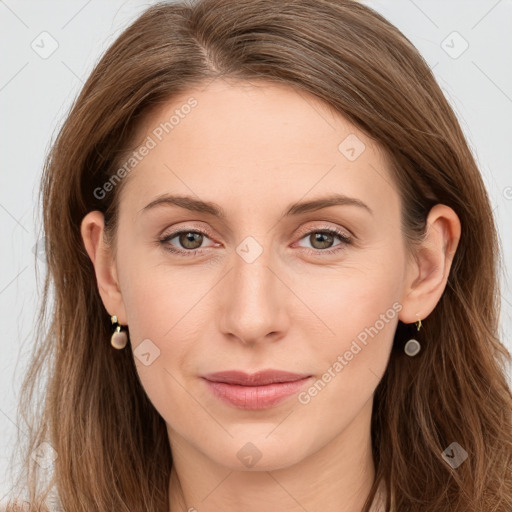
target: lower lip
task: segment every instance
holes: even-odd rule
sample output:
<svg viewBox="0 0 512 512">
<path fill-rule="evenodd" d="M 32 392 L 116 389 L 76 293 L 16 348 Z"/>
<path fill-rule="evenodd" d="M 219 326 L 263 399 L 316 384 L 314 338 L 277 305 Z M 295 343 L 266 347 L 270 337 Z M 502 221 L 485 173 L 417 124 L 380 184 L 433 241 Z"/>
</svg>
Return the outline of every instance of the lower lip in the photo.
<svg viewBox="0 0 512 512">
<path fill-rule="evenodd" d="M 247 386 L 215 382 L 204 379 L 212 393 L 221 400 L 240 409 L 247 409 L 256 410 L 269 408 L 278 404 L 295 394 L 310 380 L 311 376 L 297 381 L 270 384 L 258 386 Z"/>
</svg>

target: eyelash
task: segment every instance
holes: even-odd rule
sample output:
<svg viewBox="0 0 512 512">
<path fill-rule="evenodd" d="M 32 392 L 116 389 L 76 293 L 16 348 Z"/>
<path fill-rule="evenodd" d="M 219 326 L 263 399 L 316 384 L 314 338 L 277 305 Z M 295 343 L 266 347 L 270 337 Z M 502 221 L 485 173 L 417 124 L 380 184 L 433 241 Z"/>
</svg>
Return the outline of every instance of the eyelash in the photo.
<svg viewBox="0 0 512 512">
<path fill-rule="evenodd" d="M 325 254 L 332 254 L 343 250 L 345 245 L 350 245 L 352 242 L 351 238 L 344 233 L 334 228 L 327 229 L 315 229 L 308 232 L 303 235 L 300 240 L 315 233 L 319 233 L 335 235 L 341 240 L 341 243 L 331 248 L 322 250 L 320 249 L 312 249 L 305 247 L 301 248 L 306 250 L 308 254 L 316 255 Z M 186 233 L 191 233 L 200 234 L 210 238 L 212 238 L 208 232 L 197 229 L 182 230 L 176 231 L 163 237 L 159 241 L 164 247 L 164 249 L 174 254 L 186 256 L 194 256 L 204 251 L 204 249 L 183 250 L 177 249 L 167 243 L 172 239 L 181 234 Z"/>
</svg>

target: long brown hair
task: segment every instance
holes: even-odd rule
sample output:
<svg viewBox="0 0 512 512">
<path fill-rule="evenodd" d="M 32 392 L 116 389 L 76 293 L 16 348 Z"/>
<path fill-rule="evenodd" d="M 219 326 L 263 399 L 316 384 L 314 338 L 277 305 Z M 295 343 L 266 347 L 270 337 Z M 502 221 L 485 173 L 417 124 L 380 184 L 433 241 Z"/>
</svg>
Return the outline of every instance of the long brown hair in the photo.
<svg viewBox="0 0 512 512">
<path fill-rule="evenodd" d="M 168 491 L 172 459 L 164 421 L 151 404 L 140 383 L 130 350 L 116 351 L 110 345 L 111 326 L 97 289 L 95 274 L 80 237 L 80 221 L 91 210 L 102 210 L 115 233 L 117 201 L 123 181 L 103 198 L 94 193 L 117 172 L 124 154 L 132 147 L 135 130 L 147 113 L 188 89 L 220 77 L 275 82 L 315 95 L 381 145 L 388 155 L 402 200 L 403 235 L 411 242 L 421 239 L 429 209 L 438 202 L 453 207 L 461 222 L 462 234 L 444 293 L 419 334 L 425 348 L 416 359 L 404 356 L 401 343 L 406 327 L 399 322 L 387 371 L 376 389 L 371 429 L 376 478 L 364 510 L 368 510 L 379 483 L 386 486 L 388 503 L 397 512 L 510 512 L 512 508 L 512 398 L 505 371 L 510 355 L 497 337 L 499 306 L 497 236 L 488 197 L 474 159 L 455 116 L 423 58 L 405 36 L 375 11 L 352 0 L 206 0 L 190 3 L 160 3 L 149 8 L 117 38 L 93 70 L 75 102 L 47 157 L 41 188 L 47 267 L 37 340 L 24 384 L 19 412 L 30 441 L 24 444 L 22 481 L 31 510 L 46 510 L 44 502 L 52 485 L 65 511 L 168 511 Z M 44 472 L 30 455 L 45 441 L 57 454 L 44 485 Z M 455 441 L 468 453 L 468 458 L 454 470 L 441 453 Z M 46 378 L 43 399 L 36 414 L 36 384 Z"/>
</svg>

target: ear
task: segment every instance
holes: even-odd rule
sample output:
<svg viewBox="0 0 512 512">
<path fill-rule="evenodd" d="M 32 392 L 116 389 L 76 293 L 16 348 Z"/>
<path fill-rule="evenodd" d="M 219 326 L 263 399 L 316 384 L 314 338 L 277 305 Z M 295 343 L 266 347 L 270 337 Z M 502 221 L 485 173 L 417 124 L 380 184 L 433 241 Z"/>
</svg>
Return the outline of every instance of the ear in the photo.
<svg viewBox="0 0 512 512">
<path fill-rule="evenodd" d="M 427 218 L 426 233 L 422 242 L 410 259 L 408 266 L 406 282 L 399 319 L 404 323 L 408 324 L 424 319 L 432 312 L 439 301 L 445 289 L 452 262 L 460 239 L 461 229 L 459 218 L 451 208 L 445 205 L 437 204 L 431 209 Z"/>
<path fill-rule="evenodd" d="M 119 324 L 123 325 L 127 324 L 125 309 L 117 277 L 117 273 L 115 261 L 111 247 L 106 244 L 104 236 L 104 215 L 99 211 L 91 211 L 83 219 L 81 223 L 81 234 L 85 248 L 94 267 L 98 288 L 103 304 L 110 315 L 116 315 L 118 319 Z"/>
</svg>

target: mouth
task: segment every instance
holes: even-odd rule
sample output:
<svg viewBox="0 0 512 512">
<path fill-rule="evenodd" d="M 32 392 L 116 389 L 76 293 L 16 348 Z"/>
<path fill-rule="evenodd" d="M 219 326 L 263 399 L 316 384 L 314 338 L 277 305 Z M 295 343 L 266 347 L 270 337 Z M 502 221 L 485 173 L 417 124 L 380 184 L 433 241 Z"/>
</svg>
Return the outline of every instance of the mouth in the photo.
<svg viewBox="0 0 512 512">
<path fill-rule="evenodd" d="M 253 410 L 270 408 L 284 401 L 298 392 L 312 379 L 312 375 L 294 373 L 277 370 L 266 370 L 251 374 L 240 371 L 227 371 L 208 374 L 201 377 L 205 382 L 214 396 L 224 402 L 241 409 L 249 409 Z"/>
</svg>

